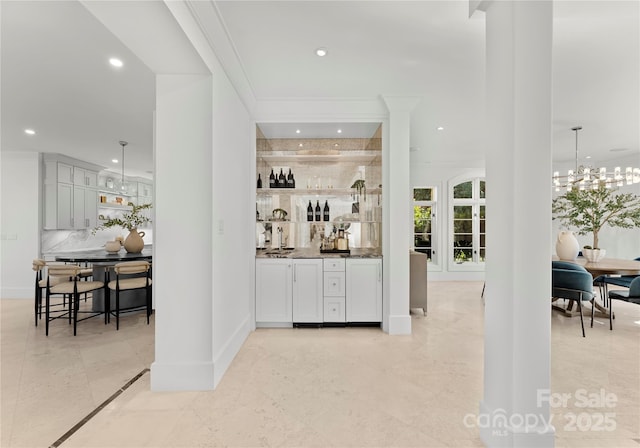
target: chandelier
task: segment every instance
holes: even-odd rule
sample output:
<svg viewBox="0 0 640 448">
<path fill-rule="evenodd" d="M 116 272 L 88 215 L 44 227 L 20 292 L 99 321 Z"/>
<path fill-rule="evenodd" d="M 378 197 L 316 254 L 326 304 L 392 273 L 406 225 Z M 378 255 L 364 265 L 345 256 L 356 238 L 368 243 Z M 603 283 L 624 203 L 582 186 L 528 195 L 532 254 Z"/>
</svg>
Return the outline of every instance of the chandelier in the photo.
<svg viewBox="0 0 640 448">
<path fill-rule="evenodd" d="M 553 172 L 553 185 L 558 193 L 564 187 L 568 192 L 575 188 L 582 190 L 590 188 L 596 190 L 602 185 L 611 189 L 613 185 L 620 187 L 624 185 L 628 185 L 640 183 L 640 168 L 625 167 L 624 172 L 621 166 L 615 167 L 613 171 L 608 171 L 606 167 L 600 167 L 596 168 L 582 165 L 578 166 L 578 133 L 583 127 L 577 126 L 570 129 L 575 132 L 576 147 L 575 145 L 575 169 L 568 170 L 567 175 L 562 177 L 558 171 Z"/>
</svg>

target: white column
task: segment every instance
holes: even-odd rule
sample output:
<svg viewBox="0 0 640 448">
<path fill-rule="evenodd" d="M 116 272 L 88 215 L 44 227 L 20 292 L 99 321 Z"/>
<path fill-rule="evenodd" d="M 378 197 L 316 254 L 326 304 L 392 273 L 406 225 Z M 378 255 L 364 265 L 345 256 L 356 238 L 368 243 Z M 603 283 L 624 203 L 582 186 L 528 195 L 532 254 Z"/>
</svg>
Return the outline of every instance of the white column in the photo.
<svg viewBox="0 0 640 448">
<path fill-rule="evenodd" d="M 498 1 L 488 3 L 486 10 L 487 90 L 488 115 L 487 179 L 487 240 L 484 373 L 484 397 L 480 404 L 480 413 L 491 424 L 480 429 L 481 438 L 487 446 L 525 446 L 550 447 L 554 445 L 554 429 L 549 425 L 549 405 L 539 399 L 539 393 L 550 390 L 550 347 L 551 231 L 552 93 L 551 89 L 552 1 Z M 502 414 L 506 420 L 493 418 Z"/>
<path fill-rule="evenodd" d="M 155 189 L 155 223 L 153 265 L 153 291 L 156 308 L 155 360 L 151 367 L 151 390 L 206 390 L 214 388 L 212 336 L 213 319 L 212 296 L 213 287 L 212 234 L 212 78 L 205 75 L 157 75 L 156 80 L 156 131 L 154 171 Z"/>
<path fill-rule="evenodd" d="M 410 287 L 409 252 L 411 248 L 411 215 L 410 158 L 410 124 L 411 112 L 420 100 L 413 97 L 405 97 L 383 96 L 384 100 L 389 111 L 388 142 L 388 150 L 383 159 L 383 200 L 384 204 L 383 229 L 383 266 L 384 270 L 383 285 L 383 329 L 390 334 L 411 334 L 410 299 L 409 293 Z"/>
</svg>

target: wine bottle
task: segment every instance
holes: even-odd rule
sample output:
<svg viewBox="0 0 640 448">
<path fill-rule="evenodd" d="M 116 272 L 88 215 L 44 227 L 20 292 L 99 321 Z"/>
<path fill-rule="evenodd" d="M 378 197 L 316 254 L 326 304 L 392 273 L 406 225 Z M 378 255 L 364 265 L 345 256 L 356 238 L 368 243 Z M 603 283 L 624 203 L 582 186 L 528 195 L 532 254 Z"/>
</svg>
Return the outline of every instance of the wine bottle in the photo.
<svg viewBox="0 0 640 448">
<path fill-rule="evenodd" d="M 321 209 L 319 204 L 319 200 L 318 199 L 315 209 L 315 221 L 320 221 L 321 219 Z"/>
<path fill-rule="evenodd" d="M 323 211 L 323 221 L 329 221 L 330 215 L 330 210 L 328 204 L 328 200 L 326 200 L 325 203 Z"/>
<path fill-rule="evenodd" d="M 307 221 L 313 221 L 314 217 L 314 212 L 312 204 L 310 200 L 307 208 Z"/>
<path fill-rule="evenodd" d="M 269 188 L 277 188 L 277 183 L 276 178 L 274 174 L 273 168 L 272 167 L 271 172 L 269 178 Z"/>
<path fill-rule="evenodd" d="M 286 188 L 286 179 L 282 169 L 281 167 L 280 172 L 278 179 L 278 188 Z"/>
<path fill-rule="evenodd" d="M 286 184 L 287 188 L 294 188 L 295 186 L 293 175 L 291 171 L 291 169 L 290 168 L 286 179 Z"/>
<path fill-rule="evenodd" d="M 259 172 L 257 183 L 257 188 L 260 189 L 262 188 L 262 182 L 261 175 Z"/>
</svg>

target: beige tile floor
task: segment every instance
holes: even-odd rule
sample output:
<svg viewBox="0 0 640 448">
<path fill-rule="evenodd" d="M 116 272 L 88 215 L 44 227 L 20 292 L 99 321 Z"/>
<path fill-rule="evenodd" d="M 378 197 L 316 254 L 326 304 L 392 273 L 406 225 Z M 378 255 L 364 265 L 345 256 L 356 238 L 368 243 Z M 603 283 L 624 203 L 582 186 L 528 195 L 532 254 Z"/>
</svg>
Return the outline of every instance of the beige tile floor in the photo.
<svg viewBox="0 0 640 448">
<path fill-rule="evenodd" d="M 464 415 L 477 412 L 482 395 L 483 321 L 482 282 L 432 282 L 429 286 L 429 315 L 413 315 L 413 335 L 389 337 L 379 330 L 367 328 L 283 329 L 261 329 L 251 334 L 215 392 L 150 392 L 147 372 L 59 446 L 66 447 L 206 447 L 210 446 L 367 447 L 473 447 L 482 446 L 476 429 L 464 427 Z M 153 323 L 147 327 L 142 314 L 125 316 L 119 332 L 95 319 L 81 323 L 75 339 L 65 322 L 54 322 L 48 339 L 42 326 L 34 328 L 30 301 L 1 300 L 1 447 L 48 447 L 153 361 Z M 587 339 L 580 336 L 579 320 L 552 314 L 552 391 L 556 393 L 575 393 L 579 388 L 594 394 L 602 389 L 617 396 L 613 420 L 616 428 L 611 431 L 584 430 L 589 419 L 595 427 L 601 408 L 579 408 L 575 399 L 567 408 L 553 408 L 557 447 L 640 447 L 640 306 L 616 303 L 615 331 L 609 331 L 607 322 L 599 318 L 593 328 L 587 328 Z M 570 413 L 582 416 L 573 426 Z"/>
</svg>

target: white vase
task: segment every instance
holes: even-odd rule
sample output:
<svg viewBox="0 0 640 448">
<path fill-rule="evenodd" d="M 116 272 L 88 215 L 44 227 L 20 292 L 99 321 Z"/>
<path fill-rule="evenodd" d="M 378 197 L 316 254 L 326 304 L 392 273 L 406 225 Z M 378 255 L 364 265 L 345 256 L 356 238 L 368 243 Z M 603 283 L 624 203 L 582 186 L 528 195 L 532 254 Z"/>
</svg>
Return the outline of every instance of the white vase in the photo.
<svg viewBox="0 0 640 448">
<path fill-rule="evenodd" d="M 569 231 L 560 231 L 558 235 L 555 248 L 556 248 L 556 253 L 559 259 L 562 260 L 572 261 L 576 259 L 579 253 L 580 249 L 578 241 L 573 232 Z"/>
</svg>

